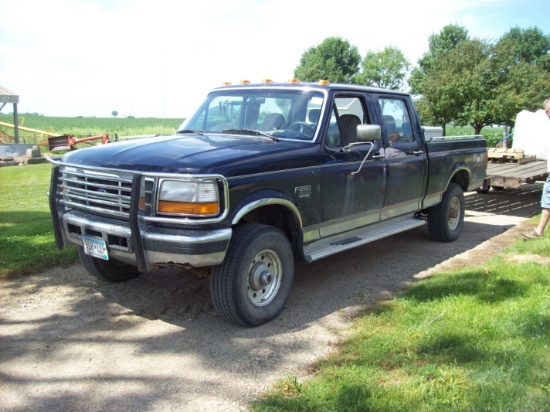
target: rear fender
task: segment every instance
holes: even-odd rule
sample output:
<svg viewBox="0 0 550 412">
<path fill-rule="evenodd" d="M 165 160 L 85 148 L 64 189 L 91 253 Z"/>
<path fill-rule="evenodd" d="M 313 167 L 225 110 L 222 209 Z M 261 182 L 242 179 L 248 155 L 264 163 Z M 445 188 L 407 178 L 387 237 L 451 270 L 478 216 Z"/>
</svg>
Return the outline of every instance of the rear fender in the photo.
<svg viewBox="0 0 550 412">
<path fill-rule="evenodd" d="M 449 186 L 451 182 L 456 183 L 460 185 L 464 192 L 467 192 L 468 190 L 469 183 L 471 179 L 471 172 L 468 166 L 464 162 L 456 165 L 455 169 L 452 172 L 448 182 L 445 187 L 445 191 Z"/>
<path fill-rule="evenodd" d="M 444 177 L 435 177 L 432 175 L 428 177 L 435 184 L 436 188 L 431 187 L 433 191 L 423 201 L 422 210 L 425 210 L 430 207 L 438 204 L 442 201 L 443 195 L 451 183 L 456 183 L 461 187 L 464 192 L 467 192 L 471 176 L 468 166 L 464 163 L 459 163 L 451 170 L 446 180 Z"/>
</svg>

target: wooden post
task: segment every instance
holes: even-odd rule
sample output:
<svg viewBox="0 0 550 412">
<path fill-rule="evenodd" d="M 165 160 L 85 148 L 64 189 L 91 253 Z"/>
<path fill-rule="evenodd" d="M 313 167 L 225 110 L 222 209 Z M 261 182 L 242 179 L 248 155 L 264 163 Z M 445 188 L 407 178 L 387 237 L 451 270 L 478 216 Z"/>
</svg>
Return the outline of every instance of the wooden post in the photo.
<svg viewBox="0 0 550 412">
<path fill-rule="evenodd" d="M 18 144 L 19 144 L 19 135 L 18 120 L 17 103 L 13 103 L 14 111 L 13 115 L 14 117 L 14 133 L 15 143 Z"/>
</svg>

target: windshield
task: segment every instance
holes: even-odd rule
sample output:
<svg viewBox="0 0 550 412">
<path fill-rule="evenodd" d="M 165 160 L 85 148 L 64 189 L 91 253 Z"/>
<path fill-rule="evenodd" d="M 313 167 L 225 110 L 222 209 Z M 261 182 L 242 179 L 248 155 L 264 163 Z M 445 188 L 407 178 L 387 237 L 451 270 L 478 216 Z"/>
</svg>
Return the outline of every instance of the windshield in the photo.
<svg viewBox="0 0 550 412">
<path fill-rule="evenodd" d="M 210 93 L 206 100 L 196 113 L 187 119 L 177 131 L 196 131 L 204 133 L 232 133 L 241 135 L 246 134 L 257 136 L 268 135 L 277 138 L 304 140 L 312 140 L 315 136 L 324 99 L 323 93 L 316 91 L 293 90 L 283 89 L 236 89 L 218 90 Z"/>
</svg>

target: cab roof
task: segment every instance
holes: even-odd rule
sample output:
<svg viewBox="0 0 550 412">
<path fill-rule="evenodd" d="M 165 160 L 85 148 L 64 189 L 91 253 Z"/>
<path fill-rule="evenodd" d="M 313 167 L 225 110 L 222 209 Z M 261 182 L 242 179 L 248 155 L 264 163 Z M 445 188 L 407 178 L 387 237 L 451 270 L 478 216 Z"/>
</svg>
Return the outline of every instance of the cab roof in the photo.
<svg viewBox="0 0 550 412">
<path fill-rule="evenodd" d="M 323 90 L 348 91 L 361 92 L 367 92 L 395 94 L 408 96 L 410 93 L 362 85 L 335 83 L 331 83 L 326 81 L 312 82 L 303 82 L 292 79 L 287 82 L 279 82 L 265 81 L 257 83 L 253 83 L 248 81 L 243 81 L 239 84 L 224 83 L 222 86 L 215 87 L 212 91 L 217 91 L 227 89 L 240 89 L 277 88 L 286 88 L 284 89 L 295 88 L 299 89 L 301 88 L 310 90 L 314 89 Z"/>
</svg>

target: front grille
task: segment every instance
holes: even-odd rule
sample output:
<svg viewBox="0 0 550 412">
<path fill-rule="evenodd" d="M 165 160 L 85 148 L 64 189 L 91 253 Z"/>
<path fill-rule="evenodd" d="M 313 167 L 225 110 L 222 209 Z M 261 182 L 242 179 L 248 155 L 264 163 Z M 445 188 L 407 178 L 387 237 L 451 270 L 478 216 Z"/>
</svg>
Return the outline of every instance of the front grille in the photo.
<svg viewBox="0 0 550 412">
<path fill-rule="evenodd" d="M 128 220 L 131 201 L 131 197 L 132 175 L 127 173 L 121 174 L 107 173 L 89 169 L 73 167 L 62 167 L 60 177 L 60 202 L 64 204 L 67 208 L 91 212 L 103 215 L 114 216 Z"/>
</svg>

